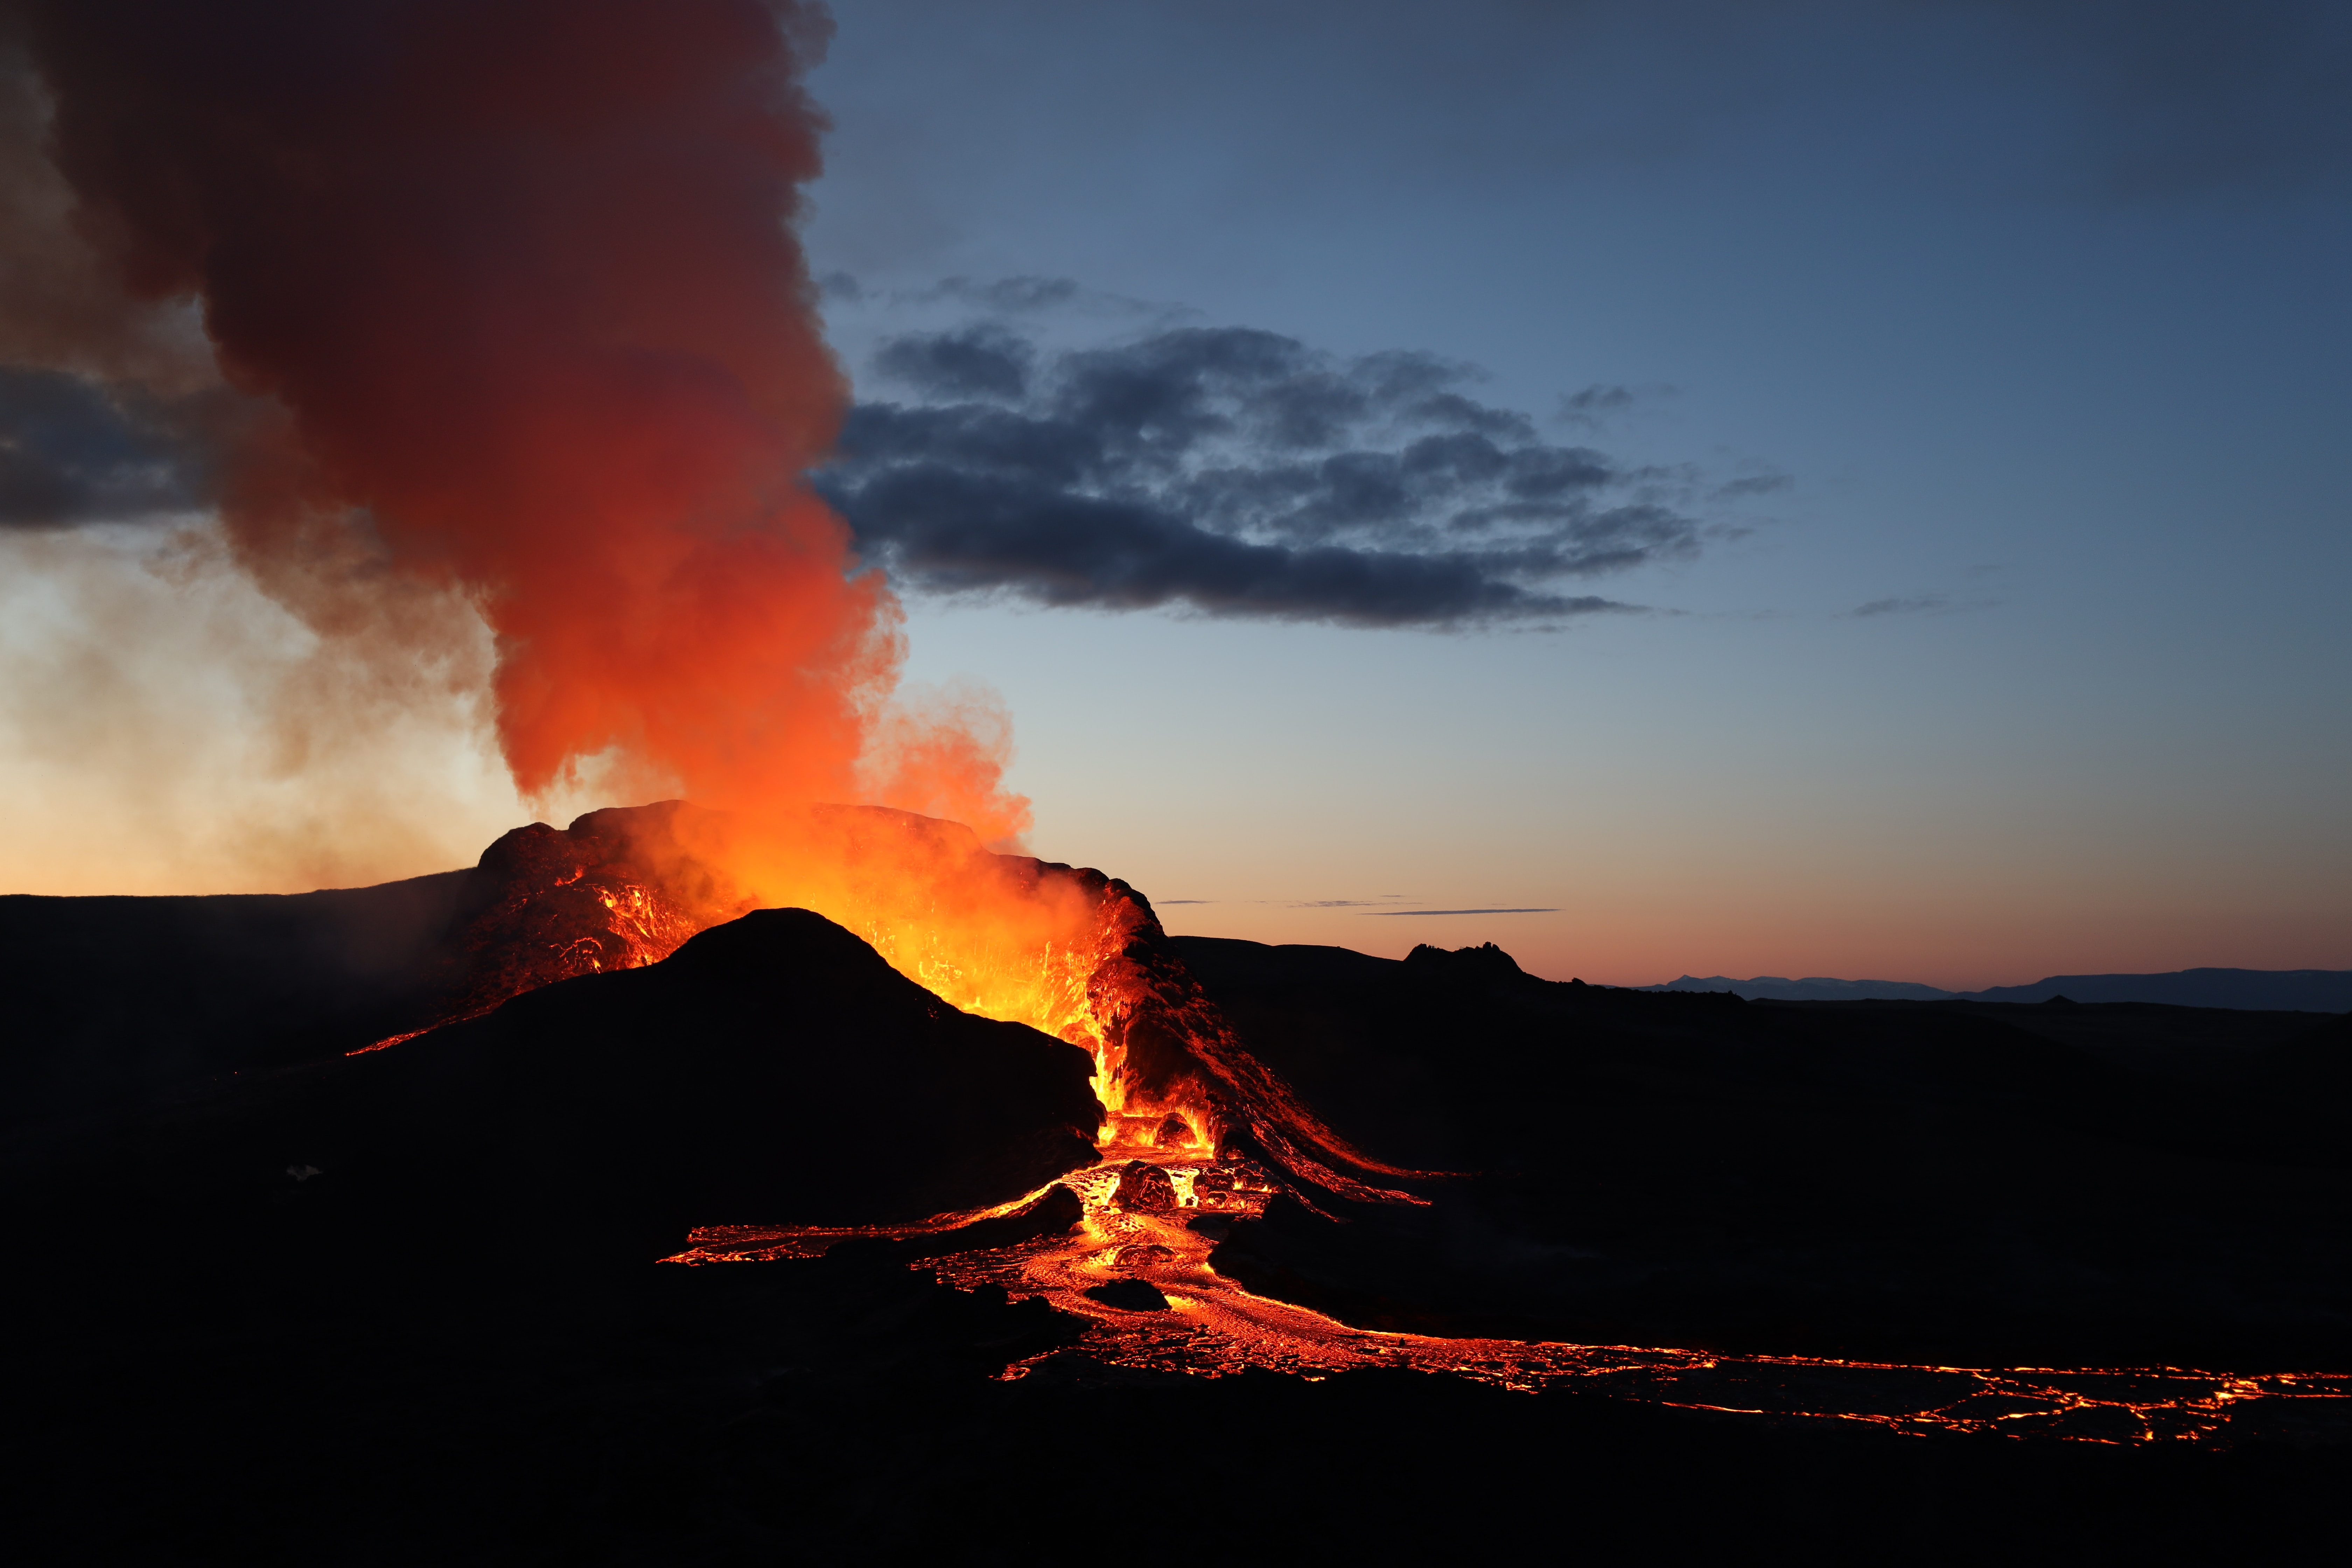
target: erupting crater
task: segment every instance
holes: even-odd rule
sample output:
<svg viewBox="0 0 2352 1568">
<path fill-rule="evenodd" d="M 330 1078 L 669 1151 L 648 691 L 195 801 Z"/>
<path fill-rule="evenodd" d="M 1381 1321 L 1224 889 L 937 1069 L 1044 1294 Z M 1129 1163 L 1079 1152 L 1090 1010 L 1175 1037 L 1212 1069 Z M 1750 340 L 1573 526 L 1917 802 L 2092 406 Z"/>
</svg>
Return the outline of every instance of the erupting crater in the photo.
<svg viewBox="0 0 2352 1568">
<path fill-rule="evenodd" d="M 668 1261 L 687 1265 L 814 1258 L 848 1240 L 899 1242 L 950 1282 L 1040 1298 L 1091 1324 L 1075 1352 L 1088 1367 L 1217 1376 L 1256 1368 L 1317 1378 L 1358 1366 L 1409 1367 L 1530 1391 L 1573 1382 L 1666 1405 L 1789 1419 L 1865 1422 L 1905 1432 L 1979 1432 L 2108 1443 L 2222 1442 L 2248 1427 L 2247 1411 L 2324 1406 L 2332 1418 L 2352 1403 L 2352 1377 L 2302 1373 L 2247 1376 L 2185 1369 L 1993 1369 L 1391 1332 L 1362 1328 L 1245 1289 L 1214 1268 L 1217 1247 L 1280 1197 L 1318 1215 L 1363 1205 L 1429 1205 L 1457 1175 L 1390 1166 L 1350 1146 L 1248 1050 L 1177 954 L 1143 895 L 1097 871 L 988 850 L 961 825 L 881 807 L 827 807 L 760 822 L 673 803 L 589 813 L 561 831 L 539 824 L 509 833 L 488 850 L 438 981 L 441 1022 L 478 1016 L 523 992 L 578 975 L 657 963 L 696 932 L 763 907 L 809 908 L 856 933 L 900 973 L 961 1010 L 1034 1027 L 1090 1052 L 1100 1113 L 1094 1165 L 990 1206 L 884 1225 L 708 1225 Z M 1014 1363 L 1004 1375 L 1019 1379 L 1071 1351 Z"/>
<path fill-rule="evenodd" d="M 1423 1202 L 1379 1180 L 1416 1174 L 1370 1159 L 1323 1125 L 1278 1079 L 1250 1056 L 1170 946 L 1147 900 L 1126 883 L 1087 868 L 988 851 L 965 826 L 886 807 L 824 807 L 752 819 L 668 802 L 588 813 L 562 830 L 538 824 L 507 833 L 483 854 L 455 935 L 439 962 L 433 1026 L 483 1015 L 513 996 L 570 977 L 658 963 L 695 933 L 761 908 L 809 908 L 859 935 L 900 973 L 959 1009 L 1033 1027 L 1089 1051 L 1102 1117 L 1097 1140 L 1105 1152 L 1184 1169 L 1180 1162 L 1255 1154 L 1327 1191 L 1361 1201 Z M 373 1051 L 415 1036 L 411 1031 L 361 1048 Z"/>
</svg>

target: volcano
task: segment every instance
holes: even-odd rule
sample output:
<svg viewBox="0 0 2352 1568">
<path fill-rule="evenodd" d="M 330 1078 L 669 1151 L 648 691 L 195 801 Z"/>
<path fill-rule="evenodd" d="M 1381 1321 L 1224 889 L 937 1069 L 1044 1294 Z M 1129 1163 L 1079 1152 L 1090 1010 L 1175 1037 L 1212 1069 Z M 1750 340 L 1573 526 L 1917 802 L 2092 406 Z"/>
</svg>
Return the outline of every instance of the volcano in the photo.
<svg viewBox="0 0 2352 1568">
<path fill-rule="evenodd" d="M 1932 1003 L 1768 1003 L 1538 980 L 1492 945 L 1385 958 L 1167 934 L 1141 892 L 1097 871 L 992 851 L 953 823 L 875 808 L 825 808 L 779 829 L 672 802 L 516 829 L 463 873 L 289 899 L 6 900 L 12 1231 L 37 1265 L 22 1383 L 63 1437 L 46 1459 L 64 1494 L 128 1473 L 152 1498 L 121 1518 L 184 1531 L 231 1477 L 270 1496 L 275 1547 L 320 1542 L 427 1449 L 493 1480 L 393 1510 L 384 1538 L 417 1549 L 457 1529 L 655 1556 L 958 1541 L 1032 1481 L 1018 1456 L 1177 1430 L 1187 1474 L 1297 1477 L 1253 1499 L 1194 1479 L 1255 1530 L 1307 1517 L 1337 1538 L 1498 1541 L 1526 1522 L 1525 1488 L 1569 1486 L 1593 1507 L 1703 1483 L 1770 1512 L 1774 1467 L 1834 1465 L 2000 1491 L 2007 1512 L 2173 1520 L 2254 1489 L 2278 1525 L 2352 1454 L 2352 1278 L 2325 1237 L 2352 1214 L 2352 1155 L 2335 1114 L 2352 1044 L 2339 1016 Z M 1376 1479 L 1405 1462 L 1488 1511 L 1406 1506 Z M 2103 1469 L 2083 1454 L 2193 1457 L 2151 1512 L 2147 1468 Z M 1062 1516 L 1115 1532 L 1129 1505 L 1090 1491 Z M 125 1464 L 107 1411 L 132 1410 L 157 1447 Z M 328 1432 L 322 1458 L 268 1458 L 278 1426 Z M 1904 1530 L 1900 1489 L 1846 1525 Z M 235 1440 L 201 1463 L 197 1430 L 228 1409 Z M 1314 1434 L 1305 1467 L 1276 1433 Z M 1684 1532 L 1738 1539 L 1727 1518 Z"/>
</svg>

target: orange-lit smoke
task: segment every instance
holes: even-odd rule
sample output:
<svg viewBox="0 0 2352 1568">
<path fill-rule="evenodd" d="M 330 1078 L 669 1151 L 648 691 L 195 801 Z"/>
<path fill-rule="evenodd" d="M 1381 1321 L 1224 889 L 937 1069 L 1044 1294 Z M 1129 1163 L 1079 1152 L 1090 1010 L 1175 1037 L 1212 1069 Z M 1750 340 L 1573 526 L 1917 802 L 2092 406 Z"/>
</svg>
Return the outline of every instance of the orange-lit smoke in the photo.
<svg viewBox="0 0 2352 1568">
<path fill-rule="evenodd" d="M 388 595 L 435 588 L 469 598 L 495 635 L 499 741 L 520 789 L 538 796 L 594 771 L 619 795 L 677 794 L 738 812 L 860 797 L 970 821 L 990 840 L 1013 840 L 1027 826 L 1025 804 L 1002 792 L 1003 726 L 969 699 L 910 710 L 892 700 L 904 654 L 896 602 L 801 476 L 830 447 L 845 400 L 792 226 L 824 125 L 799 80 L 825 39 L 823 12 L 788 0 L 358 0 L 329 6 L 300 0 L 16 0 L 31 55 L 55 100 L 50 151 L 79 203 L 74 222 L 137 300 L 197 300 L 224 376 L 247 401 L 222 421 L 221 508 L 240 558 L 260 584 L 327 635 L 389 641 L 429 635 L 382 612 Z"/>
</svg>

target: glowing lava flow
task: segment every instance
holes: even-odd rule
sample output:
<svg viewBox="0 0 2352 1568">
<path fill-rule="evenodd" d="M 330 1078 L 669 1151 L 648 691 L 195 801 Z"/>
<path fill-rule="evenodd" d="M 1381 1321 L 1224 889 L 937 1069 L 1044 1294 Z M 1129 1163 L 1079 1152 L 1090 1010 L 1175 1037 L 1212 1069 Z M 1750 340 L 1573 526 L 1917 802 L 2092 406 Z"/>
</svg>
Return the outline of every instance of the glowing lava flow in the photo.
<svg viewBox="0 0 2352 1568">
<path fill-rule="evenodd" d="M 2180 1441 L 2216 1445 L 2245 1434 L 2250 1409 L 2352 1427 L 2352 1374 L 2234 1375 L 2186 1369 L 1982 1369 L 1764 1355 L 1735 1356 L 1672 1349 L 1433 1337 L 1356 1329 L 1308 1310 L 1254 1295 L 1216 1273 L 1209 1260 L 1220 1218 L 1255 1216 L 1271 1194 L 1267 1173 L 1245 1161 L 1204 1159 L 1201 1152 L 1129 1145 L 1108 1148 L 1101 1163 L 1064 1181 L 1082 1199 L 1084 1217 L 1068 1234 L 924 1259 L 922 1265 L 963 1289 L 992 1284 L 1092 1321 L 1077 1348 L 1106 1366 L 1216 1377 L 1255 1368 L 1315 1378 L 1370 1366 L 1456 1375 L 1528 1393 L 1575 1382 L 1645 1403 L 1770 1418 L 1864 1422 L 1910 1434 L 1984 1433 L 2117 1445 Z M 1017 1212 L 1042 1193 L 991 1209 L 896 1227 L 713 1227 L 694 1232 L 688 1249 L 666 1261 L 698 1264 L 816 1257 L 848 1237 L 895 1238 L 940 1235 L 975 1221 Z M 1166 1173 L 1175 1203 L 1169 1208 L 1130 1207 L 1118 1199 L 1123 1176 L 1139 1167 Z M 1087 1293 L 1120 1280 L 1140 1281 L 1161 1293 L 1165 1310 L 1128 1310 Z M 1026 1362 L 1008 1369 L 1008 1379 L 1027 1374 Z"/>
</svg>

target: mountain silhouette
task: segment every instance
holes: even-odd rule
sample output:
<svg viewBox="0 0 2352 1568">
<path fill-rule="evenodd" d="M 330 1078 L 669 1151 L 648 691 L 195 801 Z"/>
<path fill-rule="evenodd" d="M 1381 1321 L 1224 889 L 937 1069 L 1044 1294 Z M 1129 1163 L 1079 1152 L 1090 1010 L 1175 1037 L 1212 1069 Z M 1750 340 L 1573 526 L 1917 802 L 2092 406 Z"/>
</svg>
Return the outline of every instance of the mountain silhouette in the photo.
<svg viewBox="0 0 2352 1568">
<path fill-rule="evenodd" d="M 2075 1003 L 2148 1003 L 2191 1007 L 2329 1013 L 2352 1012 L 2352 971 L 2315 970 L 2267 971 L 2228 968 L 2197 968 L 2156 973 L 2067 974 L 2049 976 L 2032 984 L 1959 993 L 1912 982 L 1761 976 L 1742 980 L 1721 976 L 1698 977 L 1685 974 L 1668 984 L 1638 988 L 1650 991 L 1728 991 L 1744 998 L 1796 1001 L 1893 1000 L 2041 1003 L 2061 995 Z"/>
</svg>

